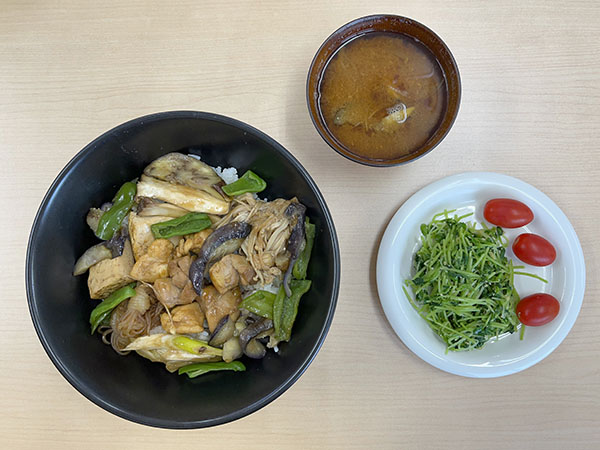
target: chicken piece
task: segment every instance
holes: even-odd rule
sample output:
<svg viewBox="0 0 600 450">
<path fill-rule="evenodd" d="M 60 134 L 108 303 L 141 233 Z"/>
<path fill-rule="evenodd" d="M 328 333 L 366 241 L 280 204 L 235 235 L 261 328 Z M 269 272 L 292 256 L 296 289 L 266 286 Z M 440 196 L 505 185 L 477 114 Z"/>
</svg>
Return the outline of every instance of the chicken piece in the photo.
<svg viewBox="0 0 600 450">
<path fill-rule="evenodd" d="M 223 294 L 219 293 L 214 286 L 210 285 L 203 288 L 199 302 L 206 317 L 210 332 L 212 333 L 222 318 L 234 312 L 238 309 L 238 305 L 241 300 L 241 293 L 239 288 L 235 288 Z"/>
<path fill-rule="evenodd" d="M 171 277 L 174 285 L 183 290 L 190 282 L 189 275 L 190 266 L 192 262 L 192 257 L 188 255 L 177 259 L 171 260 L 168 265 L 168 269 L 169 277 Z"/>
<path fill-rule="evenodd" d="M 114 258 L 101 261 L 90 267 L 89 271 L 88 284 L 91 299 L 103 299 L 110 295 L 111 293 L 132 282 L 133 280 L 130 273 L 134 264 L 134 260 L 131 245 L 128 239 L 124 245 L 123 251 L 122 255 Z"/>
<path fill-rule="evenodd" d="M 238 273 L 233 266 L 230 260 L 224 257 L 214 264 L 209 271 L 210 278 L 214 286 L 219 293 L 223 294 L 229 290 L 239 285 L 240 278 Z"/>
<path fill-rule="evenodd" d="M 212 282 L 215 288 L 222 294 L 239 285 L 241 283 L 244 287 L 253 283 L 253 279 L 256 274 L 253 268 L 243 256 L 235 254 L 230 254 L 223 257 L 210 268 L 209 273 Z"/>
<path fill-rule="evenodd" d="M 166 262 L 170 260 L 173 254 L 174 246 L 169 240 L 165 239 L 156 239 L 149 247 L 146 254 L 150 257 Z"/>
<path fill-rule="evenodd" d="M 128 224 L 129 228 L 129 233 L 131 240 L 135 260 L 137 261 L 145 254 L 155 238 L 151 230 L 151 225 L 173 219 L 171 217 L 161 216 L 142 217 L 133 212 L 129 213 L 129 220 Z"/>
<path fill-rule="evenodd" d="M 154 282 L 160 278 L 166 278 L 168 275 L 168 261 L 172 258 L 174 247 L 172 243 L 165 239 L 157 239 L 150 244 L 147 251 L 135 264 L 131 270 L 130 275 L 133 279 L 150 283 Z"/>
<path fill-rule="evenodd" d="M 238 273 L 240 277 L 240 281 L 242 286 L 247 286 L 254 283 L 255 279 L 256 273 L 246 258 L 240 255 L 228 255 L 231 261 L 234 268 Z"/>
<path fill-rule="evenodd" d="M 183 289 L 188 282 L 190 281 L 188 275 L 180 268 L 178 264 L 178 260 L 171 260 L 168 264 L 168 274 L 171 279 L 174 285 L 181 289 Z"/>
<path fill-rule="evenodd" d="M 195 302 L 190 304 L 176 307 L 171 311 L 171 316 L 166 312 L 161 315 L 161 325 L 169 334 L 178 334 L 199 333 L 203 331 L 204 315 L 198 303 Z"/>
<path fill-rule="evenodd" d="M 194 257 L 187 255 L 178 259 L 177 260 L 177 264 L 182 271 L 186 274 L 189 274 L 190 267 L 195 257 Z"/>
<path fill-rule="evenodd" d="M 191 281 L 188 281 L 187 283 L 182 290 L 180 296 L 180 302 L 183 304 L 191 303 L 192 302 L 198 298 L 197 294 L 195 290 Z"/>
<path fill-rule="evenodd" d="M 179 304 L 182 304 L 180 298 L 181 293 L 181 289 L 180 289 L 172 283 L 172 279 L 168 278 L 159 278 L 154 282 L 153 286 L 155 294 L 159 302 L 169 308 L 173 307 Z"/>
<path fill-rule="evenodd" d="M 212 233 L 212 229 L 206 229 L 199 232 L 189 235 L 184 239 L 180 240 L 176 252 L 177 256 L 182 256 L 189 255 L 190 252 L 198 253 L 204 242 L 208 236 Z"/>
</svg>

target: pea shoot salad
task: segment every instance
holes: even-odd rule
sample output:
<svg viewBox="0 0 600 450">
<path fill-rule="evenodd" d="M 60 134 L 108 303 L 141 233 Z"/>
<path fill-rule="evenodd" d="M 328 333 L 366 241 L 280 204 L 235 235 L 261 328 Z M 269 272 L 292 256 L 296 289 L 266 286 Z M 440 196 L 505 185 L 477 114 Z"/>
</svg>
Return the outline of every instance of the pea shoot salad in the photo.
<svg viewBox="0 0 600 450">
<path fill-rule="evenodd" d="M 446 351 L 467 351 L 481 348 L 491 339 L 517 330 L 520 324 L 515 308 L 520 299 L 514 285 L 514 275 L 526 275 L 541 279 L 534 275 L 517 271 L 523 266 L 515 266 L 506 255 L 508 240 L 499 226 L 478 228 L 476 222 L 462 222 L 472 214 L 449 216 L 455 211 L 445 211 L 434 216 L 430 223 L 420 225 L 422 247 L 413 256 L 413 277 L 405 282 L 404 292 L 412 305 L 431 328 L 446 344 Z"/>
</svg>

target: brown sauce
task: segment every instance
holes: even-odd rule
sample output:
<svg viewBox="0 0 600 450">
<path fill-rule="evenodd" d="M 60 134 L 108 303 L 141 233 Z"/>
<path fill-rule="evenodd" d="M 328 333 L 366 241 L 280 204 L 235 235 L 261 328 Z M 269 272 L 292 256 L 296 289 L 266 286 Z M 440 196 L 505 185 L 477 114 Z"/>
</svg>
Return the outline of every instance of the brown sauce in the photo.
<svg viewBox="0 0 600 450">
<path fill-rule="evenodd" d="M 320 112 L 328 129 L 347 150 L 357 155 L 373 160 L 392 160 L 417 150 L 434 134 L 440 123 L 446 108 L 447 86 L 438 62 L 428 49 L 411 37 L 394 33 L 373 32 L 357 37 L 341 47 L 327 64 L 320 85 Z"/>
</svg>

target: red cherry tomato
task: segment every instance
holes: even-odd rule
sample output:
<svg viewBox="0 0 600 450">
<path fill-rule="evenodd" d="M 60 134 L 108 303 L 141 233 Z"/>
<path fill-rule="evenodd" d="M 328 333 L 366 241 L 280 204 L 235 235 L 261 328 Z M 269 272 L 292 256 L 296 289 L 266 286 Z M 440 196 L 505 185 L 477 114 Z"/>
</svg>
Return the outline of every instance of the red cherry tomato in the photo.
<svg viewBox="0 0 600 450">
<path fill-rule="evenodd" d="M 517 228 L 526 225 L 532 221 L 534 217 L 533 213 L 529 207 L 523 203 L 513 199 L 503 198 L 491 199 L 485 204 L 484 211 L 484 218 L 489 222 L 495 225 L 505 228 Z"/>
<path fill-rule="evenodd" d="M 556 258 L 556 250 L 550 242 L 538 235 L 530 233 L 525 233 L 518 236 L 513 243 L 512 248 L 515 256 L 525 263 L 535 266 L 546 266 L 552 264 Z"/>
<path fill-rule="evenodd" d="M 519 319 L 525 326 L 539 326 L 544 325 L 550 322 L 558 315 L 560 308 L 560 304 L 556 298 L 548 294 L 542 293 L 537 293 L 523 298 L 518 304 L 516 308 L 516 312 Z"/>
</svg>

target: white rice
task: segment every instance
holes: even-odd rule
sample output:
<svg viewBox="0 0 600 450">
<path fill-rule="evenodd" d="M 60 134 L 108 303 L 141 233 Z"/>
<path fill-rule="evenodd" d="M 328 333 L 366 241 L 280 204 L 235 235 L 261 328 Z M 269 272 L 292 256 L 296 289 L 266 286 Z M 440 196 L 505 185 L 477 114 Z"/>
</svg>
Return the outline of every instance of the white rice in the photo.
<svg viewBox="0 0 600 450">
<path fill-rule="evenodd" d="M 200 333 L 190 333 L 186 335 L 194 339 L 202 341 L 208 341 L 210 337 L 210 333 L 208 331 L 204 331 Z"/>
<path fill-rule="evenodd" d="M 277 294 L 279 290 L 279 286 L 276 286 L 272 283 L 261 286 L 256 288 L 259 289 L 267 291 L 272 293 Z"/>
<path fill-rule="evenodd" d="M 239 178 L 236 168 L 232 167 L 227 168 L 223 168 L 219 166 L 216 167 L 210 166 L 215 172 L 226 184 L 230 184 L 238 180 Z M 201 156 L 194 154 L 189 154 L 187 155 L 196 159 L 201 160 Z"/>
<path fill-rule="evenodd" d="M 213 169 L 217 174 L 226 184 L 230 184 L 238 180 L 239 178 L 237 171 L 237 169 L 232 167 L 228 168 L 221 168 L 219 165 L 217 168 L 213 167 Z"/>
</svg>

